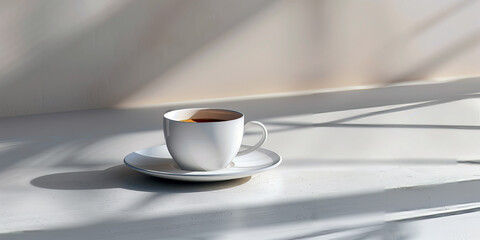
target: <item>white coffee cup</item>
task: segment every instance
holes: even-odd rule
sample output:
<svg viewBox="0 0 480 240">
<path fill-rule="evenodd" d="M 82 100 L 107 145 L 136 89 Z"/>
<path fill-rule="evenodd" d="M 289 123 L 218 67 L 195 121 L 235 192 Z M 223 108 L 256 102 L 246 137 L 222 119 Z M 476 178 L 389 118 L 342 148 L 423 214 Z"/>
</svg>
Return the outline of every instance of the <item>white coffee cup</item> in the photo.
<svg viewBox="0 0 480 240">
<path fill-rule="evenodd" d="M 179 167 L 185 170 L 198 171 L 211 171 L 226 168 L 236 156 L 243 155 L 254 151 L 264 143 L 267 137 L 267 129 L 262 123 L 255 121 L 251 121 L 244 125 L 244 115 L 236 111 L 221 109 L 197 108 L 190 108 L 171 111 L 164 114 L 164 134 L 168 150 Z M 259 142 L 253 146 L 249 148 L 239 152 L 245 128 L 251 125 L 256 125 L 261 127 L 263 134 Z M 201 122 L 184 122 L 189 119 L 195 119 Z M 211 121 L 205 120 L 210 119 Z"/>
</svg>

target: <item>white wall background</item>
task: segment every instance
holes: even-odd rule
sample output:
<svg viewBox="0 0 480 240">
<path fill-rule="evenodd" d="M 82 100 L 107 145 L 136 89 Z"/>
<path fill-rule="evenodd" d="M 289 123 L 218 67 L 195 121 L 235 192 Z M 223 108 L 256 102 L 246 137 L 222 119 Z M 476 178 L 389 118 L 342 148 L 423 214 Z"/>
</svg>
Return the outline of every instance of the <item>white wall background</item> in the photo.
<svg viewBox="0 0 480 240">
<path fill-rule="evenodd" d="M 262 0 L 207 0 L 191 1 L 169 0 L 4 0 L 0 2 L 0 117 L 104 107 L 131 107 L 155 105 L 161 103 L 278 92 L 395 82 L 411 80 L 480 75 L 480 0 L 324 0 L 284 1 Z"/>
</svg>

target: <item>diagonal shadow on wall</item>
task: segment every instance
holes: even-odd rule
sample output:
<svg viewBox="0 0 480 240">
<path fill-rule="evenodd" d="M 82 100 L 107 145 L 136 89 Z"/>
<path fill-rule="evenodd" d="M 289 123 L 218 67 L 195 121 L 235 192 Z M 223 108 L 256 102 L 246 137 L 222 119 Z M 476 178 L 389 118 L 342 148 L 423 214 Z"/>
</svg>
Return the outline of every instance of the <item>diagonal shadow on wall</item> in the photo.
<svg viewBox="0 0 480 240">
<path fill-rule="evenodd" d="M 80 11 L 75 4 L 59 3 L 50 0 L 34 6 L 26 19 L 25 28 L 11 29 L 19 38 L 23 37 L 22 31 L 27 31 L 29 38 L 22 44 L 16 47 L 26 52 L 18 55 L 17 59 L 0 72 L 0 106 L 4 116 L 24 112 L 31 114 L 56 111 L 63 111 L 96 107 L 111 107 L 190 56 L 200 51 L 210 43 L 226 34 L 272 4 L 276 0 L 244 1 L 146 1 L 126 1 L 123 5 L 112 7 L 114 10 L 99 13 L 98 19 L 90 21 L 86 25 L 72 30 L 65 36 L 55 32 L 61 37 L 54 38 L 47 34 L 52 32 L 52 23 L 71 20 L 69 16 L 59 13 Z"/>
</svg>

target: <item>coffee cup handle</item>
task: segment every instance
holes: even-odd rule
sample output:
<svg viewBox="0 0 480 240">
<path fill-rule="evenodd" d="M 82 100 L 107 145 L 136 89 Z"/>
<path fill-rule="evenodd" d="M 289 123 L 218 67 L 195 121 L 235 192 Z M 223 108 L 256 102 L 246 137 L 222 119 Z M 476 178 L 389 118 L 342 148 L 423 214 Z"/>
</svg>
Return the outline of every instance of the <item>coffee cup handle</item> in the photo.
<svg viewBox="0 0 480 240">
<path fill-rule="evenodd" d="M 247 128 L 251 126 L 251 125 L 255 125 L 259 126 L 262 130 L 262 137 L 258 143 L 253 146 L 252 146 L 249 148 L 238 152 L 237 155 L 238 156 L 244 155 L 252 152 L 259 148 L 266 140 L 268 135 L 267 129 L 261 122 L 255 121 L 250 121 L 245 124 L 244 131 L 245 132 Z"/>
</svg>

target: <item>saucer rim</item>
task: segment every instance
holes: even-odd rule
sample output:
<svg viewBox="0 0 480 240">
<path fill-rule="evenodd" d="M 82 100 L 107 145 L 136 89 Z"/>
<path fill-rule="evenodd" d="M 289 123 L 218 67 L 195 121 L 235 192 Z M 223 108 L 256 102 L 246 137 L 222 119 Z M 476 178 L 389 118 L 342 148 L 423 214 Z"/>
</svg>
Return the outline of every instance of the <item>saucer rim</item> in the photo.
<svg viewBox="0 0 480 240">
<path fill-rule="evenodd" d="M 189 171 L 186 173 L 177 173 L 161 171 L 157 171 L 148 169 L 140 168 L 127 163 L 127 157 L 133 154 L 139 154 L 138 151 L 144 150 L 150 148 L 162 146 L 166 146 L 164 143 L 159 145 L 155 145 L 147 148 L 137 150 L 126 155 L 123 160 L 124 164 L 136 171 L 151 175 L 150 173 L 157 175 L 158 174 L 171 176 L 192 177 L 213 177 L 230 176 L 234 177 L 235 176 L 249 176 L 254 174 L 272 169 L 280 165 L 283 159 L 279 154 L 271 150 L 264 148 L 259 148 L 253 152 L 260 150 L 264 150 L 274 154 L 278 157 L 278 161 L 271 165 L 267 167 L 253 170 L 247 171 L 228 173 L 229 172 L 223 173 L 215 173 L 215 172 L 223 169 L 216 170 L 212 171 Z M 190 174 L 196 172 L 206 173 L 208 174 Z M 182 171 L 187 171 L 186 169 Z M 183 169 L 178 169 L 181 170 Z"/>
</svg>

